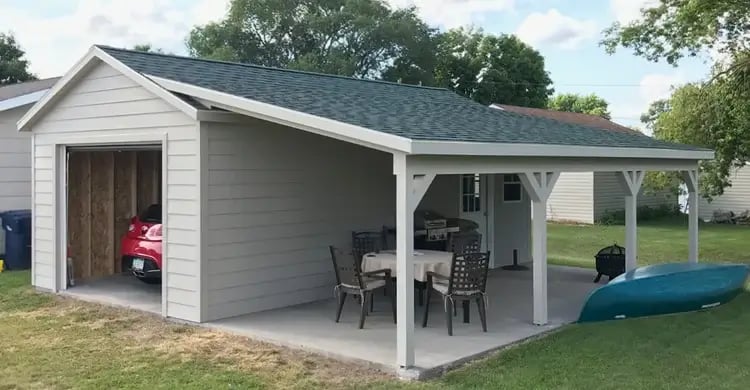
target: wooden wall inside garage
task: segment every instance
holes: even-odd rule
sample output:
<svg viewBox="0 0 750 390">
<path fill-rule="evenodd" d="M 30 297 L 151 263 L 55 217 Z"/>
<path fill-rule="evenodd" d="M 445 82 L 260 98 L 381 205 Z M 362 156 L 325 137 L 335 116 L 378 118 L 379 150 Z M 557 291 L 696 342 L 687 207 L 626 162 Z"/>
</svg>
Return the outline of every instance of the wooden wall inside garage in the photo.
<svg viewBox="0 0 750 390">
<path fill-rule="evenodd" d="M 78 279 L 87 279 L 113 275 L 122 272 L 120 256 L 120 239 L 126 233 L 131 217 L 142 211 L 150 204 L 161 202 L 161 151 L 125 151 L 71 151 L 68 156 L 68 237 L 69 255 L 73 260 L 74 276 Z"/>
</svg>

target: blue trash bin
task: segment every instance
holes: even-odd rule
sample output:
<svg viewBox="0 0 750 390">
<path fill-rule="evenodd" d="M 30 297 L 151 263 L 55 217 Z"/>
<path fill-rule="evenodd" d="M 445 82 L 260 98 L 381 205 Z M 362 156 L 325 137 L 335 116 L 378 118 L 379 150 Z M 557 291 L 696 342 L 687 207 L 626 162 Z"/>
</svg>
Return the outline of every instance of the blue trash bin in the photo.
<svg viewBox="0 0 750 390">
<path fill-rule="evenodd" d="M 2 228 L 5 233 L 5 255 L 4 259 L 5 267 L 9 270 L 22 270 L 31 268 L 31 210 L 11 210 L 0 213 L 0 218 L 2 221 Z"/>
</svg>

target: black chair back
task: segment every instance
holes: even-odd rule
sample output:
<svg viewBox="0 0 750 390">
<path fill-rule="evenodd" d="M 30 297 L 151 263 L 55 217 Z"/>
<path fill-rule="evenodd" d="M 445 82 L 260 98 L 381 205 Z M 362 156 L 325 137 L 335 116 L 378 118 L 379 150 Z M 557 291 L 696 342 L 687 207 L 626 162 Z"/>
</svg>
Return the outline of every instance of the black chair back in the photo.
<svg viewBox="0 0 750 390">
<path fill-rule="evenodd" d="M 352 232 L 352 254 L 361 262 L 363 256 L 368 253 L 382 251 L 384 239 L 383 231 L 358 231 Z"/>
<path fill-rule="evenodd" d="M 343 285 L 352 286 L 359 288 L 364 288 L 363 284 L 361 268 L 360 264 L 361 258 L 359 260 L 351 254 L 347 254 L 333 246 L 329 246 L 335 273 L 337 286 Z"/>
<path fill-rule="evenodd" d="M 485 293 L 490 259 L 490 252 L 476 252 L 472 253 L 454 254 L 452 262 L 451 273 L 449 281 L 448 295 L 471 295 L 479 293 Z"/>
<path fill-rule="evenodd" d="M 482 251 L 481 245 L 482 237 L 481 233 L 474 231 L 468 232 L 458 232 L 450 234 L 448 245 L 448 251 L 458 254 L 469 253 L 476 253 Z"/>
</svg>

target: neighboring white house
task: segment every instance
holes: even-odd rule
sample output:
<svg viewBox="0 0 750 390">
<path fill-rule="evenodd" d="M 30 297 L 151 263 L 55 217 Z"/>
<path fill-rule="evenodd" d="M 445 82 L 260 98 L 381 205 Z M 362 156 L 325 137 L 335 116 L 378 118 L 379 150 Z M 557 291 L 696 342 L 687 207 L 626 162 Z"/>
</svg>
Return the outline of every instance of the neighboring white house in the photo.
<svg viewBox="0 0 750 390">
<path fill-rule="evenodd" d="M 564 172 L 560 177 L 548 201 L 547 208 L 547 215 L 549 220 L 585 223 L 594 223 L 606 213 L 623 210 L 624 206 L 620 199 L 625 195 L 616 174 L 612 172 L 582 172 L 578 173 Z M 494 108 L 526 115 L 550 119 L 568 123 L 610 130 L 611 131 L 643 135 L 636 131 L 598 116 L 576 113 L 498 104 L 493 104 Z M 677 207 L 679 200 L 668 191 L 652 193 L 645 193 L 641 191 L 638 197 L 638 205 L 654 207 L 665 205 Z"/>
<path fill-rule="evenodd" d="M 0 212 L 10 210 L 31 208 L 31 142 L 29 134 L 17 132 L 16 123 L 26 112 L 29 108 L 41 98 L 58 79 L 52 78 L 43 80 L 34 81 L 0 87 Z M 5 231 L 0 229 L 0 254 L 4 249 Z"/>
<path fill-rule="evenodd" d="M 750 164 L 743 167 L 733 169 L 730 175 L 731 187 L 726 188 L 721 196 L 715 197 L 711 202 L 701 197 L 699 209 L 700 218 L 704 220 L 711 220 L 714 212 L 718 210 L 727 211 L 731 211 L 735 213 L 740 213 L 750 209 Z"/>
<path fill-rule="evenodd" d="M 570 124 L 492 109 L 443 89 L 414 86 L 94 46 L 18 123 L 19 130 L 32 134 L 34 241 L 32 283 L 38 288 L 58 292 L 68 289 L 66 253 L 71 237 L 103 242 L 102 258 L 112 256 L 115 237 L 112 225 L 88 227 L 83 235 L 69 224 L 71 215 L 113 214 L 118 208 L 116 160 L 85 164 L 82 172 L 67 163 L 70 154 L 82 150 L 161 150 L 161 187 L 163 248 L 161 314 L 198 323 L 330 298 L 335 280 L 327 245 L 350 246 L 351 231 L 395 226 L 397 238 L 397 309 L 399 321 L 395 326 L 398 367 L 414 367 L 414 210 L 427 205 L 449 215 L 476 220 L 494 257 L 494 266 L 512 262 L 512 249 L 519 249 L 523 261 L 532 261 L 533 287 L 528 321 L 540 325 L 548 324 L 546 221 L 547 200 L 561 172 L 616 172 L 625 191 L 627 268 L 634 269 L 637 256 L 636 199 L 645 170 L 682 171 L 691 190 L 691 204 L 697 202 L 695 188 L 699 160 L 713 158 L 713 151 L 659 141 L 643 135 Z M 698 218 L 691 214 L 689 229 L 690 261 L 697 261 Z M 72 174 L 90 176 L 89 187 L 69 199 Z M 137 169 L 121 177 L 138 180 Z M 84 199 L 85 210 L 69 211 Z M 91 199 L 107 194 L 99 203 Z"/>
</svg>

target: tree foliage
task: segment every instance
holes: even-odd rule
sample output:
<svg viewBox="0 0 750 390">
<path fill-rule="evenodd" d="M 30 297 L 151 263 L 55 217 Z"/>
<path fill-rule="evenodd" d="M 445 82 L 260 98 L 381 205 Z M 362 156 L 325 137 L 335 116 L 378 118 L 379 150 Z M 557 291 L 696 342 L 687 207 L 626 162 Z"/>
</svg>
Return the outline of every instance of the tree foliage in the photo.
<svg viewBox="0 0 750 390">
<path fill-rule="evenodd" d="M 702 163 L 701 187 L 703 194 L 709 197 L 720 195 L 725 187 L 730 185 L 729 175 L 733 167 L 744 165 L 749 159 L 750 128 L 750 0 L 659 0 L 654 6 L 641 10 L 641 18 L 624 26 L 615 22 L 606 32 L 602 43 L 610 54 L 620 46 L 634 50 L 635 54 L 652 61 L 664 60 L 675 66 L 684 56 L 696 56 L 701 53 L 720 53 L 723 60 L 715 63 L 712 76 L 708 81 L 686 85 L 677 89 L 668 101 L 655 102 L 642 119 L 651 130 L 656 138 L 708 147 L 716 150 L 716 160 Z"/>
<path fill-rule="evenodd" d="M 142 44 L 137 44 L 133 46 L 132 50 L 150 53 L 157 53 L 162 54 L 165 52 L 160 48 L 154 48 L 152 44 L 150 43 L 140 43 Z"/>
<path fill-rule="evenodd" d="M 594 94 L 585 95 L 569 93 L 556 95 L 549 101 L 548 108 L 553 110 L 580 113 L 598 116 L 608 119 L 612 118 L 608 108 L 609 106 L 607 101 L 600 97 Z"/>
<path fill-rule="evenodd" d="M 365 78 L 373 78 L 406 83 L 446 87 L 484 104 L 503 103 L 544 108 L 552 91 L 550 78 L 544 67 L 544 59 L 539 53 L 513 36 L 484 34 L 481 30 L 456 29 L 443 33 L 429 26 L 418 17 L 414 8 L 393 9 L 383 0 L 232 0 L 225 20 L 193 28 L 187 41 L 189 52 L 194 56 Z"/>
<path fill-rule="evenodd" d="M 636 55 L 642 56 L 652 61 L 664 59 L 672 65 L 685 56 L 696 56 L 709 48 L 732 57 L 736 54 L 750 49 L 750 0 L 659 0 L 654 6 L 641 10 L 641 18 L 626 25 L 615 23 L 605 31 L 605 37 L 602 43 L 608 52 L 612 53 L 620 46 L 633 49 Z"/>
<path fill-rule="evenodd" d="M 14 36 L 9 33 L 0 33 L 0 86 L 18 83 L 36 79 L 35 75 L 28 71 L 29 63 L 25 58 L 25 53 L 17 42 Z"/>
<path fill-rule="evenodd" d="M 427 55 L 432 48 L 434 31 L 417 16 L 414 8 L 392 10 L 383 0 L 232 0 L 227 16 L 222 21 L 196 27 L 190 33 L 187 43 L 191 55 L 200 57 L 253 63 L 263 65 L 367 78 L 378 78 L 384 75 L 420 82 L 429 81 L 431 56 Z"/>
<path fill-rule="evenodd" d="M 716 158 L 712 161 L 702 163 L 701 190 L 704 195 L 712 197 L 722 194 L 725 187 L 731 185 L 730 176 L 733 169 L 745 165 L 750 159 L 750 68 L 726 73 L 726 69 L 734 64 L 728 64 L 714 69 L 715 77 L 705 82 L 688 84 L 676 89 L 668 101 L 658 101 L 653 103 L 648 112 L 640 118 L 653 132 L 655 138 L 707 147 L 715 150 Z"/>
<path fill-rule="evenodd" d="M 497 103 L 533 107 L 546 107 L 548 98 L 553 93 L 552 82 L 544 66 L 544 59 L 539 52 L 512 35 L 497 35 L 486 34 L 480 30 L 468 30 L 460 28 L 445 32 L 440 39 L 435 77 L 438 85 L 450 88 L 460 94 L 473 99 L 483 104 Z"/>
</svg>

